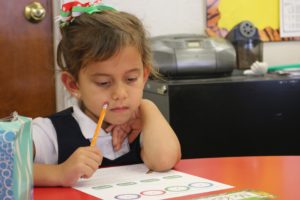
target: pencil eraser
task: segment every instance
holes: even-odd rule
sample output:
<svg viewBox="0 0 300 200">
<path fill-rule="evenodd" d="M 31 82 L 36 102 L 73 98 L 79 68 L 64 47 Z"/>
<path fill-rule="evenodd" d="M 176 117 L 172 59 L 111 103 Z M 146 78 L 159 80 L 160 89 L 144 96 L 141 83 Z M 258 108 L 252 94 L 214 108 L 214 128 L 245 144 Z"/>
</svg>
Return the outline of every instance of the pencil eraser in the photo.
<svg viewBox="0 0 300 200">
<path fill-rule="evenodd" d="M 108 102 L 105 102 L 103 106 L 104 109 L 105 107 L 105 110 L 108 106 Z"/>
</svg>

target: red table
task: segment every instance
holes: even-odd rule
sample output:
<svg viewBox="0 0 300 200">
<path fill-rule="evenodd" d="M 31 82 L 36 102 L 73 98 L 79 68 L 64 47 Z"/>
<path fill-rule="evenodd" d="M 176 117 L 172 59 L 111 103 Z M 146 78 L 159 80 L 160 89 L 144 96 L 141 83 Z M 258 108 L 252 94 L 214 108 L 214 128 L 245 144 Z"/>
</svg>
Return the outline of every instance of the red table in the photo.
<svg viewBox="0 0 300 200">
<path fill-rule="evenodd" d="M 192 159 L 182 160 L 175 166 L 175 170 L 184 172 L 226 184 L 236 186 L 231 189 L 182 197 L 174 199 L 189 199 L 204 196 L 211 194 L 217 194 L 232 191 L 251 189 L 262 191 L 276 195 L 280 200 L 300 200 L 300 156 L 256 156 L 254 157 L 239 157 L 217 158 L 212 158 Z M 98 199 L 94 197 L 71 188 L 62 188 L 58 187 L 50 188 L 44 188 L 36 187 L 34 190 L 34 199 L 37 200 L 63 200 L 67 199 L 78 200 L 93 200 Z"/>
</svg>

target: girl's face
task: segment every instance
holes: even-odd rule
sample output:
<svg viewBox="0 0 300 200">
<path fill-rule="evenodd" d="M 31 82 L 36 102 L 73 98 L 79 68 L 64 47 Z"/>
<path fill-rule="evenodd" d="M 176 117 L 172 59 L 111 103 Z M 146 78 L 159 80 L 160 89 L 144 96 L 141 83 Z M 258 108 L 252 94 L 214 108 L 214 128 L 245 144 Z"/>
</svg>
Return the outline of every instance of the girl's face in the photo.
<svg viewBox="0 0 300 200">
<path fill-rule="evenodd" d="M 110 124 L 122 124 L 128 121 L 133 114 L 138 108 L 141 102 L 144 86 L 149 74 L 148 70 L 144 68 L 140 54 L 136 48 L 132 46 L 128 46 L 120 50 L 115 56 L 103 61 L 89 63 L 88 65 L 79 72 L 77 87 L 78 87 L 78 95 L 84 106 L 84 112 L 96 122 L 97 122 L 100 111 L 105 102 L 109 103 L 105 118 L 105 121 Z"/>
</svg>

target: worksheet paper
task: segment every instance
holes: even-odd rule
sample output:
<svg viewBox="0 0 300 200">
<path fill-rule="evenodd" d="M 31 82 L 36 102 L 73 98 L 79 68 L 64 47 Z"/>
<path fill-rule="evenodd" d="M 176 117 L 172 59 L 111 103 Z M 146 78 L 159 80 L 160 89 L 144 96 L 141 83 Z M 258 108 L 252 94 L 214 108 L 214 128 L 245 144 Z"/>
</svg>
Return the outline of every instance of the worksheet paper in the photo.
<svg viewBox="0 0 300 200">
<path fill-rule="evenodd" d="M 232 188 L 233 186 L 228 185 L 214 181 L 199 177 L 173 170 L 165 172 L 152 172 L 143 164 L 139 164 L 135 165 L 130 165 L 118 167 L 111 167 L 98 169 L 92 177 L 88 179 L 80 179 L 74 188 L 88 194 L 106 200 L 111 200 L 115 199 L 120 200 L 131 200 L 133 199 L 150 200 L 164 199 L 201 193 Z"/>
<path fill-rule="evenodd" d="M 299 37 L 300 35 L 300 1 L 298 0 L 280 0 L 280 33 L 281 37 Z"/>
</svg>

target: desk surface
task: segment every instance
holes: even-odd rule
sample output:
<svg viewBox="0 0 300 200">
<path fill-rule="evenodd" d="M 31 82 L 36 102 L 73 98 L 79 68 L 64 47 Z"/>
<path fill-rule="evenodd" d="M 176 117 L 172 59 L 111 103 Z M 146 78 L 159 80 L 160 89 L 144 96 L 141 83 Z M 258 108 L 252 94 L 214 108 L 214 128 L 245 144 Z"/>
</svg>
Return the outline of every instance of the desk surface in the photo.
<svg viewBox="0 0 300 200">
<path fill-rule="evenodd" d="M 262 156 L 260 157 L 239 157 L 217 158 L 192 159 L 182 160 L 176 165 L 175 170 L 184 172 L 201 177 L 231 185 L 235 187 L 231 189 L 200 194 L 177 198 L 174 199 L 189 199 L 197 197 L 205 196 L 209 194 L 217 194 L 232 191 L 248 189 L 254 189 L 270 193 L 275 195 L 281 200 L 296 200 L 300 199 L 299 184 L 300 186 L 300 156 Z M 65 199 L 80 200 L 95 200 L 96 198 L 71 188 L 34 188 L 34 200 L 46 200 L 50 199 L 61 200 Z"/>
</svg>

